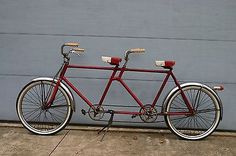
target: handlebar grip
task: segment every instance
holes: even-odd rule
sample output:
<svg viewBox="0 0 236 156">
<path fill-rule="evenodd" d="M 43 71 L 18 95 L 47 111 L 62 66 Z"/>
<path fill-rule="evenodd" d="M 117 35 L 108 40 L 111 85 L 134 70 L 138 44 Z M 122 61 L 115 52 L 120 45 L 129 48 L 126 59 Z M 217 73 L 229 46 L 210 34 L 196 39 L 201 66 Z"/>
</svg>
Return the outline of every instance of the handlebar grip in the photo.
<svg viewBox="0 0 236 156">
<path fill-rule="evenodd" d="M 73 46 L 77 47 L 81 44 L 74 42 L 67 42 L 69 43 L 64 43 L 64 46 Z"/>
<path fill-rule="evenodd" d="M 72 49 L 74 52 L 81 53 L 85 51 L 85 49 L 81 48 L 74 48 Z"/>
<path fill-rule="evenodd" d="M 145 49 L 143 48 L 137 48 L 133 49 L 128 50 L 132 53 L 144 53 L 145 51 Z"/>
</svg>

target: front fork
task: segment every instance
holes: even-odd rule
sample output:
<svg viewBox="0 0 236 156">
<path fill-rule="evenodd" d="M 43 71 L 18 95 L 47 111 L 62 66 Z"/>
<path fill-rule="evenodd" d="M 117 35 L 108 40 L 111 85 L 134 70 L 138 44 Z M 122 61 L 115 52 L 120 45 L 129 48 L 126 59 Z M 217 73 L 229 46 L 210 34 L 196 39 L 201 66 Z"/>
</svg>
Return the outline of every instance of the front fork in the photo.
<svg viewBox="0 0 236 156">
<path fill-rule="evenodd" d="M 55 98 L 60 84 L 60 80 L 58 81 L 57 82 L 55 88 L 53 85 L 52 88 L 53 86 L 52 93 L 48 93 L 52 95 L 50 96 L 48 101 L 46 103 L 45 109 L 46 109 L 50 108 L 53 103 L 53 102 Z"/>
<path fill-rule="evenodd" d="M 45 108 L 46 109 L 50 108 L 53 103 L 54 100 L 56 96 L 57 92 L 62 80 L 62 78 L 65 74 L 66 71 L 68 67 L 68 61 L 64 61 L 63 65 L 61 67 L 54 77 L 52 83 L 52 85 L 50 88 L 50 95 L 48 99 L 46 99 L 46 103 Z M 57 82 L 56 80 L 56 84 L 54 87 L 53 84 L 55 81 L 54 81 L 58 76 L 59 74 L 59 78 Z M 52 94 L 51 91 L 51 89 L 52 90 Z M 52 89 L 51 88 L 52 87 Z"/>
</svg>

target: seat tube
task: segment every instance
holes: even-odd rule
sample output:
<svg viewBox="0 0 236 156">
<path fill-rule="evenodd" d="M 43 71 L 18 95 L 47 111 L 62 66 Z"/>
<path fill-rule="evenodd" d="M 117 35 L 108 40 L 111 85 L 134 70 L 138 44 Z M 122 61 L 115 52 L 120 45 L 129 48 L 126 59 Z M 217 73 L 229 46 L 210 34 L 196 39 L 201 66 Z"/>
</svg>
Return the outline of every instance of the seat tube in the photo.
<svg viewBox="0 0 236 156">
<path fill-rule="evenodd" d="M 151 107 L 154 107 L 156 104 L 165 86 L 166 85 L 171 73 L 171 71 L 169 71 L 165 77 L 160 88 L 159 89 L 156 95 L 155 99 L 154 99 Z"/>
<path fill-rule="evenodd" d="M 186 105 L 189 110 L 190 113 L 194 113 L 193 108 L 188 99 L 184 93 L 179 83 L 173 73 L 172 71 L 171 74 L 171 75 L 176 85 L 179 89 L 182 97 Z"/>
<path fill-rule="evenodd" d="M 113 81 L 118 69 L 118 66 L 116 66 L 113 70 L 112 75 L 110 77 L 105 89 L 100 100 L 98 104 L 98 106 L 99 108 L 102 104 L 105 98 L 110 87 L 112 83 L 112 81 Z"/>
</svg>

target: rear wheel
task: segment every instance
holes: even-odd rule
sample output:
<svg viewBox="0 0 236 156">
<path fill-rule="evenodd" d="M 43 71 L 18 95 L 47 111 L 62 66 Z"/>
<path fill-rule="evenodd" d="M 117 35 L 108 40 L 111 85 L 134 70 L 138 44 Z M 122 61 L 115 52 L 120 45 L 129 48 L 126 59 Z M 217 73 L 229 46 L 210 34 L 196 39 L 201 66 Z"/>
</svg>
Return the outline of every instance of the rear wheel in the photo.
<svg viewBox="0 0 236 156">
<path fill-rule="evenodd" d="M 27 128 L 30 132 L 32 132 L 37 134 L 46 135 L 54 134 L 63 129 L 70 120 L 73 113 L 71 109 L 71 102 L 69 97 L 67 93 L 63 88 L 59 86 L 58 90 L 51 106 L 48 108 L 45 107 L 56 85 L 56 83 L 52 81 L 46 80 L 40 80 L 38 81 L 34 81 L 26 85 L 22 90 L 19 95 L 17 100 L 16 107 L 17 113 L 20 120 L 26 129 Z"/>
<path fill-rule="evenodd" d="M 183 88 L 182 89 L 187 98 L 194 109 L 194 113 L 190 115 L 166 115 L 165 120 L 167 124 L 174 134 L 184 139 L 193 140 L 197 140 L 202 139 L 208 136 L 215 130 L 219 123 L 220 119 L 220 106 L 218 101 L 215 96 L 211 91 L 206 88 L 200 86 L 190 85 Z M 190 112 L 186 105 L 182 97 L 180 90 L 175 92 L 168 102 L 166 106 L 166 112 Z"/>
</svg>

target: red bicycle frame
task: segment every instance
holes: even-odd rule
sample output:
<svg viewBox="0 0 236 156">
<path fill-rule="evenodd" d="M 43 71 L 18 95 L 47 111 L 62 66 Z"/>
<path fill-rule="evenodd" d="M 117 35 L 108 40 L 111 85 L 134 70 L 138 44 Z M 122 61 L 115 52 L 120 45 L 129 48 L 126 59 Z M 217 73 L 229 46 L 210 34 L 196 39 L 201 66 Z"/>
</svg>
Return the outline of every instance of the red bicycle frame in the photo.
<svg viewBox="0 0 236 156">
<path fill-rule="evenodd" d="M 122 77 L 124 73 L 124 72 L 128 71 L 132 72 L 153 73 L 157 73 L 166 74 L 166 75 L 150 107 L 154 107 L 156 104 L 170 76 L 172 77 L 175 83 L 175 84 L 179 89 L 181 93 L 183 99 L 186 105 L 189 110 L 189 112 L 162 112 L 157 114 L 160 115 L 190 115 L 194 113 L 191 105 L 189 101 L 183 91 L 179 83 L 174 75 L 172 71 L 172 68 L 163 70 L 159 70 L 139 69 L 135 69 L 123 67 L 121 68 L 117 65 L 114 67 L 105 67 L 93 66 L 89 66 L 71 65 L 67 63 L 64 63 L 60 73 L 59 78 L 56 85 L 48 104 L 49 108 L 57 92 L 59 86 L 62 81 L 64 82 L 80 96 L 94 111 L 101 107 L 109 89 L 113 81 L 118 81 L 128 92 L 141 108 L 145 109 L 144 105 L 123 80 Z M 95 107 L 93 103 L 80 92 L 65 76 L 66 72 L 69 68 L 87 69 L 104 70 L 108 70 L 113 71 L 111 75 L 103 93 L 101 97 L 97 107 Z M 114 113 L 119 114 L 137 115 L 141 115 L 143 113 L 138 112 L 122 111 L 114 111 Z"/>
</svg>

